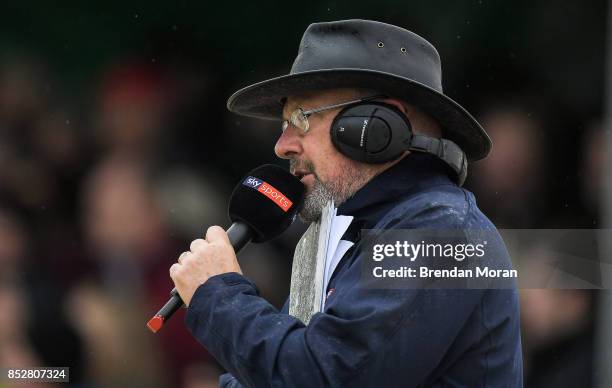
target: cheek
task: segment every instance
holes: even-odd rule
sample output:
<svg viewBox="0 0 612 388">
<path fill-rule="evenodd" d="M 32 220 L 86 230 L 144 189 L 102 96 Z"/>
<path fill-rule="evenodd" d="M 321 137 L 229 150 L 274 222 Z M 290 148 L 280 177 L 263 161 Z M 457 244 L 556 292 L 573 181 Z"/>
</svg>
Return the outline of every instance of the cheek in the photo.
<svg viewBox="0 0 612 388">
<path fill-rule="evenodd" d="M 312 145 L 310 154 L 307 157 L 314 165 L 318 177 L 324 181 L 334 172 L 338 163 L 342 161 L 343 156 L 338 152 L 330 141 L 322 141 Z"/>
<path fill-rule="evenodd" d="M 346 176 L 346 172 L 353 168 L 353 162 L 349 159 L 334 149 L 334 152 L 327 155 L 320 164 L 315 166 L 319 179 L 325 183 L 334 183 L 341 182 Z"/>
<path fill-rule="evenodd" d="M 316 135 L 309 138 L 308 136 L 304 138 L 303 146 L 305 159 L 313 163 L 318 178 L 323 182 L 334 182 L 342 178 L 344 168 L 350 167 L 350 160 L 339 152 L 332 143 L 328 127 L 331 123 L 325 122 L 313 129 L 312 135 Z"/>
</svg>

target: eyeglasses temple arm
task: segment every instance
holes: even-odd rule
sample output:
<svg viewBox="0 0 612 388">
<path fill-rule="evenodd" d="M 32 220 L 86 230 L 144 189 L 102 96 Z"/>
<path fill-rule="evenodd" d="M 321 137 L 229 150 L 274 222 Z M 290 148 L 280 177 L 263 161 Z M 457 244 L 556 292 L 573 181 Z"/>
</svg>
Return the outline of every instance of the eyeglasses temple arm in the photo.
<svg viewBox="0 0 612 388">
<path fill-rule="evenodd" d="M 383 98 L 388 97 L 385 95 L 376 95 L 372 96 L 366 97 L 363 98 L 331 105 L 317 108 L 310 110 L 302 110 L 303 115 L 307 117 L 312 114 L 327 110 L 329 110 L 357 103 L 379 98 Z"/>
</svg>

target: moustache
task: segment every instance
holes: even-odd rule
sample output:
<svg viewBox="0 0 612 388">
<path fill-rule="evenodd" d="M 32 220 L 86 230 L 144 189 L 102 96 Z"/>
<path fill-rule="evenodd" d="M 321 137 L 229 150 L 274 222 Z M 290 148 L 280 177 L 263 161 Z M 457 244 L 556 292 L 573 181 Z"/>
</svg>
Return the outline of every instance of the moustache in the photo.
<svg viewBox="0 0 612 388">
<path fill-rule="evenodd" d="M 305 172 L 314 174 L 316 176 L 315 168 L 313 163 L 307 160 L 304 160 L 290 159 L 289 164 L 290 173 L 295 174 L 296 171 L 303 171 Z"/>
</svg>

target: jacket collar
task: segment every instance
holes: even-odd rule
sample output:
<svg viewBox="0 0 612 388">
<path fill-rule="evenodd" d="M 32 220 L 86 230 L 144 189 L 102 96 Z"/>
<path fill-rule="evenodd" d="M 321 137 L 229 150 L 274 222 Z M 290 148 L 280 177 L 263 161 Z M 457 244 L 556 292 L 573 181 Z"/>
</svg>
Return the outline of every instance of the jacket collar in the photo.
<svg viewBox="0 0 612 388">
<path fill-rule="evenodd" d="M 374 227 L 377 221 L 394 206 L 398 204 L 399 199 L 408 195 L 425 190 L 431 186 L 443 184 L 453 184 L 448 175 L 449 169 L 443 162 L 434 156 L 424 154 L 412 153 L 407 156 L 398 163 L 373 178 L 350 198 L 338 207 L 337 214 L 354 216 L 353 223 L 364 229 Z"/>
</svg>

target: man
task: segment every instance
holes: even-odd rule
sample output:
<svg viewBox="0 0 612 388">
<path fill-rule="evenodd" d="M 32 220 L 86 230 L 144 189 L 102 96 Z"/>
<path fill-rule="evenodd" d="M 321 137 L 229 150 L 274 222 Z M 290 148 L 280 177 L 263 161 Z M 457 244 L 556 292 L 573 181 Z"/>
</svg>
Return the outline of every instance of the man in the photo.
<svg viewBox="0 0 612 388">
<path fill-rule="evenodd" d="M 291 171 L 307 186 L 307 195 L 300 216 L 307 221 L 317 220 L 326 201 L 333 199 L 340 214 L 354 217 L 343 239 L 356 243 L 340 260 L 329 282 L 324 310 L 312 316 L 307 326 L 287 313 L 287 303 L 281 313 L 257 295 L 256 286 L 243 276 L 224 229 L 216 226 L 209 228 L 204 239 L 193 240 L 190 251 L 182 254 L 169 273 L 188 308 L 186 323 L 193 335 L 231 374 L 222 375 L 221 386 L 401 386 L 512 387 L 523 386 L 517 289 L 390 289 L 370 287 L 361 279 L 361 264 L 366 258 L 361 246 L 361 229 L 491 229 L 500 244 L 490 253 L 509 268 L 509 258 L 494 227 L 476 206 L 473 195 L 459 186 L 465 177 L 463 151 L 471 161 L 485 157 L 491 147 L 489 138 L 479 124 L 459 105 L 442 94 L 439 56 L 435 48 L 421 37 L 395 26 L 361 19 L 312 24 L 305 33 L 290 74 L 247 87 L 234 94 L 227 103 L 230 110 L 255 117 L 283 119 L 283 131 L 274 150 L 279 157 L 289 160 Z M 346 130 L 341 120 L 350 107 L 366 104 L 400 117 L 410 125 L 401 130 L 414 133 L 404 151 L 376 163 L 363 162 L 377 156 L 376 152 L 354 157 L 338 137 Z M 369 126 L 387 127 L 391 121 L 364 121 L 357 147 L 362 146 Z M 367 132 L 365 142 L 378 145 L 378 132 Z M 379 154 L 391 146 L 383 144 Z M 416 147 L 418 138 L 425 142 Z"/>
</svg>

